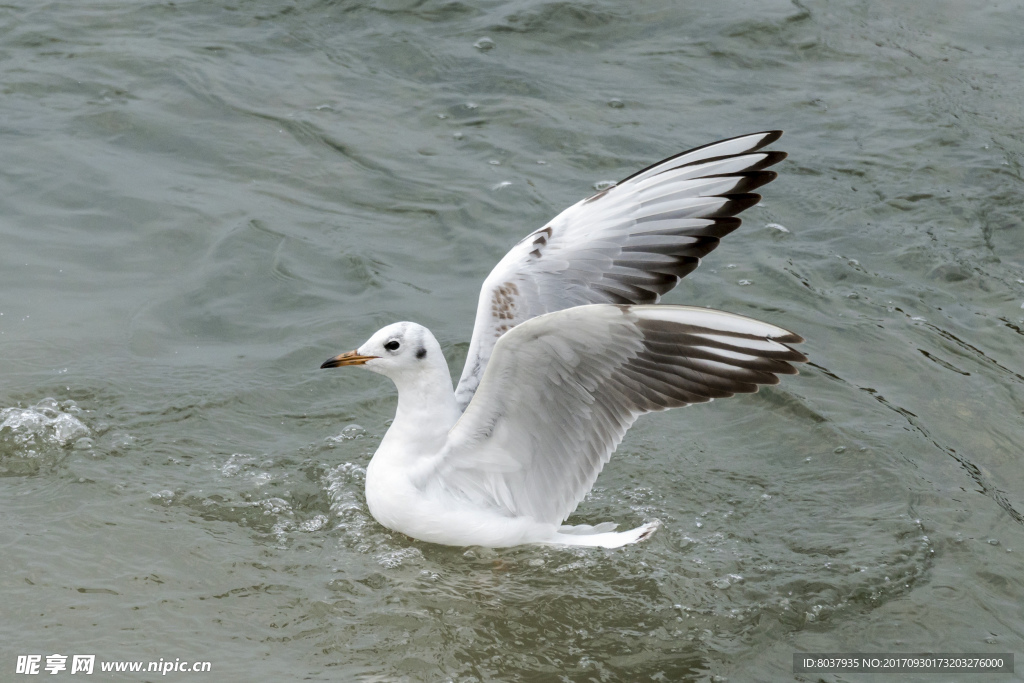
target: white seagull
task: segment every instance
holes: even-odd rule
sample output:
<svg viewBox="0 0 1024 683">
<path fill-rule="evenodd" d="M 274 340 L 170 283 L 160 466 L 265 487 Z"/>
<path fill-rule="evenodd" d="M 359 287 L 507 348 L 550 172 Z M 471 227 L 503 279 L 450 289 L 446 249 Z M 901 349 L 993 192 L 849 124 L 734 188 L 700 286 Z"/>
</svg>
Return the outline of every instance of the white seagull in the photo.
<svg viewBox="0 0 1024 683">
<path fill-rule="evenodd" d="M 562 526 L 589 490 L 630 426 L 641 414 L 756 391 L 759 384 L 777 384 L 779 374 L 797 374 L 791 363 L 807 359 L 788 345 L 804 341 L 793 332 L 746 317 L 701 307 L 654 304 L 741 223 L 735 215 L 761 200 L 751 191 L 777 177 L 768 167 L 786 158 L 784 152 L 759 150 L 781 137 L 781 131 L 767 131 L 716 142 L 667 158 L 576 204 L 514 246 L 489 274 L 482 287 L 465 369 L 455 391 L 441 347 L 429 330 L 413 322 L 397 322 L 381 329 L 357 349 L 328 359 L 321 368 L 359 365 L 390 378 L 398 388 L 398 411 L 366 470 L 366 498 L 370 512 L 380 524 L 420 540 L 447 545 L 501 547 L 532 543 L 617 547 L 647 538 L 658 525 L 657 519 L 630 531 L 614 532 L 615 524 Z"/>
</svg>

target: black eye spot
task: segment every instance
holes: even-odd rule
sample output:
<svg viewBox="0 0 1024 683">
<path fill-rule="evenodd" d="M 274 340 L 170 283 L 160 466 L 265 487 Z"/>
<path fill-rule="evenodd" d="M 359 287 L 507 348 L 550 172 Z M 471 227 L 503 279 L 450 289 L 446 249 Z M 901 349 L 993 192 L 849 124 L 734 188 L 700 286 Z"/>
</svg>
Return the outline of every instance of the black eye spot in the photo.
<svg viewBox="0 0 1024 683">
<path fill-rule="evenodd" d="M 427 350 L 422 347 L 416 351 L 416 358 L 419 359 L 423 359 L 427 354 Z"/>
<path fill-rule="evenodd" d="M 384 345 L 384 348 L 389 351 L 395 351 L 400 348 L 400 344 L 397 340 L 393 340 L 388 342 Z"/>
</svg>

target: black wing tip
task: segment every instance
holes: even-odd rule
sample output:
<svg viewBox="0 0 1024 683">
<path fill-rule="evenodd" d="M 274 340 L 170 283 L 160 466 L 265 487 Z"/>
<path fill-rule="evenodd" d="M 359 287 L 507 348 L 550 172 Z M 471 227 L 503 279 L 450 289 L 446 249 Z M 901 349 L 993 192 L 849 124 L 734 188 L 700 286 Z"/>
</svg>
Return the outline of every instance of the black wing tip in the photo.
<svg viewBox="0 0 1024 683">
<path fill-rule="evenodd" d="M 745 138 L 752 138 L 760 135 L 764 137 L 744 153 L 750 153 L 761 149 L 775 142 L 781 138 L 784 131 L 777 129 L 743 134 L 717 140 L 685 151 L 676 156 L 687 154 L 716 145 Z"/>
<path fill-rule="evenodd" d="M 789 360 L 784 368 L 772 370 L 777 380 L 779 375 L 798 375 L 799 373 L 798 369 L 795 366 L 787 364 L 791 362 L 799 362 L 801 361 Z M 771 382 L 770 384 L 777 384 L 781 382 L 777 381 L 775 382 Z M 769 384 L 768 381 L 763 384 Z"/>
<path fill-rule="evenodd" d="M 671 160 L 693 153 L 712 146 L 744 138 L 751 138 L 760 135 L 765 136 L 746 151 L 738 154 L 726 156 L 741 156 L 745 154 L 754 153 L 773 143 L 782 137 L 783 131 L 778 129 L 744 134 L 721 139 L 674 154 L 653 163 L 620 180 L 616 185 L 622 185 L 636 177 Z M 778 152 L 769 152 L 769 154 L 781 154 L 782 156 L 769 163 L 762 164 L 761 168 L 777 163 L 786 157 L 786 153 Z M 708 158 L 700 161 L 699 163 L 710 161 L 716 158 Z M 753 168 L 750 170 L 759 170 L 759 168 Z"/>
<path fill-rule="evenodd" d="M 759 203 L 762 198 L 761 194 L 753 193 L 745 193 L 743 194 L 737 194 L 723 195 L 728 201 L 720 208 L 711 215 L 716 218 L 721 217 L 732 217 Z"/>
<path fill-rule="evenodd" d="M 777 179 L 778 173 L 774 171 L 762 170 L 757 171 L 750 171 L 737 174 L 732 174 L 733 177 L 739 177 L 743 179 L 733 188 L 732 192 L 739 193 L 749 193 Z"/>
<path fill-rule="evenodd" d="M 783 136 L 784 131 L 776 129 L 777 130 L 762 131 L 760 134 L 765 135 L 764 139 L 755 147 L 754 147 L 752 151 L 756 151 L 777 141 Z M 737 137 L 743 137 L 742 135 Z M 752 135 L 758 134 L 756 133 Z"/>
<path fill-rule="evenodd" d="M 735 216 L 714 217 L 714 226 L 720 230 L 714 235 L 721 238 L 736 230 L 742 223 L 742 219 Z"/>
<path fill-rule="evenodd" d="M 788 153 L 776 150 L 767 150 L 769 151 L 758 152 L 754 152 L 754 154 L 762 154 L 766 157 L 752 166 L 750 170 L 755 171 L 759 171 L 774 165 L 782 161 L 788 157 Z"/>
<path fill-rule="evenodd" d="M 713 162 L 729 159 L 741 159 L 745 157 L 756 156 L 761 158 L 753 162 L 744 170 L 732 173 L 716 174 L 703 177 L 734 177 L 759 172 L 782 161 L 788 157 L 788 153 L 776 150 L 768 150 L 766 151 L 749 151 L 737 154 L 719 156 L 696 160 L 688 163 L 666 169 L 662 173 L 692 166 L 697 166 Z M 620 185 L 626 182 L 622 181 Z"/>
<path fill-rule="evenodd" d="M 774 341 L 786 344 L 796 344 L 803 343 L 807 340 L 797 334 L 787 331 L 786 335 L 778 337 L 771 337 L 772 341 Z M 799 362 L 804 362 L 808 359 L 804 358 L 804 360 Z"/>
<path fill-rule="evenodd" d="M 790 353 L 778 359 L 787 363 L 804 363 L 809 362 L 809 358 L 801 352 L 794 349 L 787 345 L 792 344 L 801 343 L 805 340 L 798 335 L 791 333 L 785 337 L 779 338 L 774 338 L 773 341 L 777 341 L 784 342 Z M 798 368 L 789 364 L 787 370 L 778 374 L 786 374 L 795 375 L 799 374 Z"/>
</svg>

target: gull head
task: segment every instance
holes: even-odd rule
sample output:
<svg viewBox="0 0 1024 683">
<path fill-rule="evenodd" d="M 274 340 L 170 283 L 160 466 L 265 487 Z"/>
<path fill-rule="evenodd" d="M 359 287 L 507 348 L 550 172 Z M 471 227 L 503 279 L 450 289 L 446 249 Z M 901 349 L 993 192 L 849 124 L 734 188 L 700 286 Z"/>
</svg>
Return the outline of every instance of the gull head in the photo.
<svg viewBox="0 0 1024 683">
<path fill-rule="evenodd" d="M 427 328 L 413 322 L 399 322 L 387 326 L 379 330 L 357 349 L 332 357 L 322 364 L 320 368 L 330 368 L 355 365 L 361 365 L 370 370 L 396 380 L 403 376 L 414 376 L 422 373 L 438 360 L 443 358 L 439 344 Z"/>
</svg>

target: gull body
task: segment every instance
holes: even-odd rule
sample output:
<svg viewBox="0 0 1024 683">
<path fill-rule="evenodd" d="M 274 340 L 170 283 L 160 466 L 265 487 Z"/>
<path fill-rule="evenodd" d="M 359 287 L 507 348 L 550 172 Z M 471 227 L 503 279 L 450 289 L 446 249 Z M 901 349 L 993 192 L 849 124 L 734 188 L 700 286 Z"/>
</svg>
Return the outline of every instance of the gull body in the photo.
<svg viewBox="0 0 1024 683">
<path fill-rule="evenodd" d="M 533 543 L 618 547 L 647 537 L 658 525 L 657 519 L 626 532 L 614 532 L 614 524 L 563 526 L 639 414 L 755 391 L 760 384 L 773 384 L 807 358 L 788 346 L 803 340 L 787 330 L 742 316 L 704 308 L 653 304 L 740 223 L 734 216 L 760 199 L 747 191 L 776 177 L 762 168 L 783 159 L 782 153 L 758 151 L 781 135 L 772 131 L 726 140 L 668 158 L 579 203 L 516 245 L 491 273 L 481 291 L 475 327 L 463 375 L 455 389 L 440 345 L 425 326 L 404 321 L 383 327 L 357 349 L 328 359 L 321 367 L 361 366 L 391 379 L 399 392 L 395 418 L 366 469 L 366 501 L 371 513 L 382 525 L 421 540 L 442 544 L 502 547 Z"/>
<path fill-rule="evenodd" d="M 579 530 L 525 516 L 510 515 L 500 508 L 479 505 L 447 489 L 436 478 L 450 431 L 463 415 L 455 399 L 448 366 L 438 342 L 427 328 L 413 322 L 399 322 L 381 329 L 355 351 L 328 360 L 325 366 L 360 365 L 392 380 L 398 391 L 398 403 L 394 419 L 366 470 L 366 499 L 370 512 L 382 525 L 421 540 L 448 545 L 473 545 L 503 547 L 532 543 L 617 546 L 634 541 L 657 526 L 657 521 L 626 533 L 600 532 L 580 535 Z"/>
</svg>

